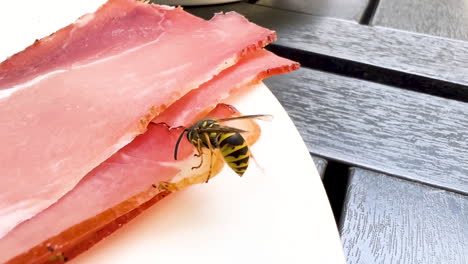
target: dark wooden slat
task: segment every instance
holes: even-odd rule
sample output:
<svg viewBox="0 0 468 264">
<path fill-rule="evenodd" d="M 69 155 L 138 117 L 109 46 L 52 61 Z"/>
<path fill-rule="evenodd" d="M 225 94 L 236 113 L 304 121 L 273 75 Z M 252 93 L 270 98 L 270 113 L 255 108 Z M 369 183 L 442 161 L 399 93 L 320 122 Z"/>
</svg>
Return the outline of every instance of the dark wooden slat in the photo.
<svg viewBox="0 0 468 264">
<path fill-rule="evenodd" d="M 360 25 L 354 22 L 314 16 L 301 13 L 281 10 L 262 6 L 241 3 L 235 4 L 189 9 L 190 12 L 205 18 L 210 18 L 216 12 L 233 10 L 243 14 L 252 21 L 259 24 L 276 30 L 279 36 L 278 45 L 304 50 L 309 52 L 380 67 L 446 81 L 457 84 L 468 85 L 468 42 L 435 37 L 379 27 L 372 27 Z"/>
<path fill-rule="evenodd" d="M 462 192 L 468 194 L 468 104 L 369 82 L 303 68 L 289 74 L 272 77 L 264 81 L 286 109 L 301 133 L 311 153 L 323 157 L 361 166 Z"/>
<path fill-rule="evenodd" d="M 376 173 L 361 169 L 352 169 L 351 178 L 341 224 L 341 235 L 348 264 L 373 263 L 389 263 L 412 264 L 416 263 L 433 264 L 439 263 L 468 264 L 468 197 L 458 194 Z"/>
<path fill-rule="evenodd" d="M 312 157 L 318 172 L 321 178 L 323 179 L 325 170 L 327 166 L 327 161 L 325 159 L 315 156 L 312 155 Z"/>
<path fill-rule="evenodd" d="M 375 25 L 411 31 L 433 35 L 464 40 L 468 40 L 468 3 L 464 0 L 447 0 L 443 1 L 437 0 L 414 0 L 410 1 L 404 0 L 381 0 L 373 20 L 372 24 Z"/>
<path fill-rule="evenodd" d="M 332 17 L 350 20 L 359 21 L 365 9 L 368 4 L 369 0 L 287 0 L 289 1 L 281 0 L 258 0 L 256 4 L 287 10 L 305 13 L 318 16 Z"/>
</svg>

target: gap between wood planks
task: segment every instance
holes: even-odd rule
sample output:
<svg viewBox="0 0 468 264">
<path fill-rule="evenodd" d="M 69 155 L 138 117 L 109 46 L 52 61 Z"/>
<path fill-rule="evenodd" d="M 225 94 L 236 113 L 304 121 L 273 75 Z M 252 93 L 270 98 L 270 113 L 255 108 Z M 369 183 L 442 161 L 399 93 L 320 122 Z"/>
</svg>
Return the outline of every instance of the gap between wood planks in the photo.
<svg viewBox="0 0 468 264">
<path fill-rule="evenodd" d="M 369 0 L 368 4 L 361 17 L 359 21 L 359 24 L 364 25 L 370 25 L 375 14 L 379 4 L 379 0 Z"/>
<path fill-rule="evenodd" d="M 327 165 L 324 171 L 323 181 L 324 187 L 328 197 L 337 226 L 339 226 L 341 220 L 343 207 L 345 202 L 348 185 L 349 177 L 349 172 L 350 166 L 344 163 L 332 160 L 327 158 Z"/>
<path fill-rule="evenodd" d="M 265 48 L 279 55 L 300 62 L 303 67 L 321 71 L 328 72 L 348 77 L 375 82 L 404 89 L 432 95 L 443 98 L 464 102 L 468 102 L 468 86 L 437 79 L 399 71 L 358 62 L 297 49 L 281 46 L 282 45 L 271 44 Z"/>
</svg>

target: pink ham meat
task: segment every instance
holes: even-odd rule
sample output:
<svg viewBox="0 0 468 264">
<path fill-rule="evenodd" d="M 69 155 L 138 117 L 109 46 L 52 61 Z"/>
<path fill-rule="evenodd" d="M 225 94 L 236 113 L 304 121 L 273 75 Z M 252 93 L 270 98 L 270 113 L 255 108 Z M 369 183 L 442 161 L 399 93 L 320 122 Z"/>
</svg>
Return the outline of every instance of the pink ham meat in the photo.
<svg viewBox="0 0 468 264">
<path fill-rule="evenodd" d="M 236 13 L 219 14 L 209 22 L 186 13 L 180 8 L 173 8 L 148 4 L 131 0 L 111 0 L 95 13 L 86 15 L 71 25 L 44 39 L 38 41 L 31 47 L 0 64 L 0 110 L 0 144 L 4 154 L 0 158 L 0 238 L 18 224 L 45 209 L 69 191 L 88 173 L 137 136 L 145 131 L 148 123 L 166 107 L 192 89 L 207 81 L 222 70 L 234 64 L 245 54 L 267 44 L 275 38 L 274 32 L 254 25 Z"/>
<path fill-rule="evenodd" d="M 193 90 L 172 105 L 152 121 L 155 123 L 164 122 L 171 126 L 177 126 L 181 125 L 186 126 L 190 125 L 192 121 L 198 119 L 211 109 L 209 107 L 221 102 L 231 96 L 244 90 L 260 80 L 270 76 L 294 70 L 298 68 L 300 64 L 275 55 L 268 51 L 264 50 L 259 50 L 238 62 L 235 66 L 227 69 L 220 73 L 218 77 L 203 85 L 199 88 Z M 282 65 L 282 67 L 277 66 Z"/>
<path fill-rule="evenodd" d="M 149 186 L 162 180 L 166 181 L 171 179 L 180 170 L 172 165 L 175 141 L 181 132 L 182 128 L 169 129 L 167 125 L 152 123 L 144 134 L 138 137 L 88 174 L 74 189 L 63 197 L 56 203 L 33 218 L 19 225 L 0 241 L 0 262 L 3 262 L 35 246 L 35 251 L 42 252 L 39 256 L 52 254 L 47 248 L 47 243 L 40 243 L 53 236 L 58 236 L 53 243 L 56 248 L 57 239 L 69 238 L 73 232 L 63 232 L 74 225 L 78 225 L 125 200 L 131 201 L 131 197 L 146 190 Z M 277 56 L 265 50 L 260 50 L 245 57 L 234 66 L 224 71 L 213 79 L 187 94 L 167 109 L 152 122 L 165 122 L 174 126 L 191 124 L 199 118 L 199 113 L 206 113 L 218 102 L 235 93 L 243 92 L 253 84 L 270 75 L 287 72 L 297 68 L 299 64 Z M 158 193 L 151 188 L 143 198 L 139 196 L 138 203 L 134 203 L 124 209 L 114 210 L 110 218 L 107 213 L 97 227 L 88 225 L 86 231 L 80 231 L 91 236 L 95 229 L 105 226 L 142 205 L 153 198 Z M 184 159 L 193 152 L 193 148 L 183 141 L 179 154 L 180 159 Z M 217 111 L 214 115 L 219 118 L 229 113 Z M 16 263 L 21 263 L 28 254 L 16 259 Z"/>
</svg>

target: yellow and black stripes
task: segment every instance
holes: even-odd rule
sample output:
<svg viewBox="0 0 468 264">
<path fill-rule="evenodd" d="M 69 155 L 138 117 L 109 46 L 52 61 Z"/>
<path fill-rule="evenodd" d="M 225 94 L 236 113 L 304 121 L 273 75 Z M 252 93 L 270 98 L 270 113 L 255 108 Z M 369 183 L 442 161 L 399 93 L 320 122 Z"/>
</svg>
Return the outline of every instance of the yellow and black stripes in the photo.
<svg viewBox="0 0 468 264">
<path fill-rule="evenodd" d="M 246 170 L 248 166 L 250 154 L 249 149 L 247 143 L 242 136 L 238 133 L 225 133 L 220 135 L 218 140 L 219 148 L 227 164 L 240 176 L 242 176 Z"/>
<path fill-rule="evenodd" d="M 201 158 L 199 165 L 192 168 L 193 169 L 200 168 L 203 163 L 203 148 L 207 148 L 211 153 L 210 162 L 212 162 L 213 153 L 216 149 L 219 149 L 225 161 L 229 166 L 235 172 L 241 177 L 247 169 L 249 164 L 250 155 L 249 146 L 241 134 L 247 131 L 232 127 L 220 125 L 224 122 L 242 119 L 263 118 L 272 117 L 268 115 L 247 115 L 216 120 L 212 119 L 203 119 L 198 121 L 189 128 L 184 130 L 179 137 L 176 143 L 174 151 L 174 159 L 177 159 L 177 153 L 180 142 L 185 132 L 187 135 L 187 140 L 196 148 L 198 152 L 197 156 Z M 210 163 L 210 171 L 207 178 L 207 182 L 210 179 L 212 163 Z"/>
</svg>

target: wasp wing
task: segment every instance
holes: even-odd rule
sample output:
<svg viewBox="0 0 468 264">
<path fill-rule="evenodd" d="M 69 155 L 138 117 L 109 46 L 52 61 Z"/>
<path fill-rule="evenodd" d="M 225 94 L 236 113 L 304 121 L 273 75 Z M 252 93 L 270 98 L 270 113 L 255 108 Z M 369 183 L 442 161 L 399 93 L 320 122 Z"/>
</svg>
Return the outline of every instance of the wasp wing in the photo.
<svg viewBox="0 0 468 264">
<path fill-rule="evenodd" d="M 246 119 L 257 119 L 267 121 L 272 121 L 270 120 L 274 117 L 271 115 L 258 114 L 256 115 L 246 115 L 235 117 L 220 119 L 216 120 L 219 122 L 223 122 L 235 120 Z"/>
</svg>

